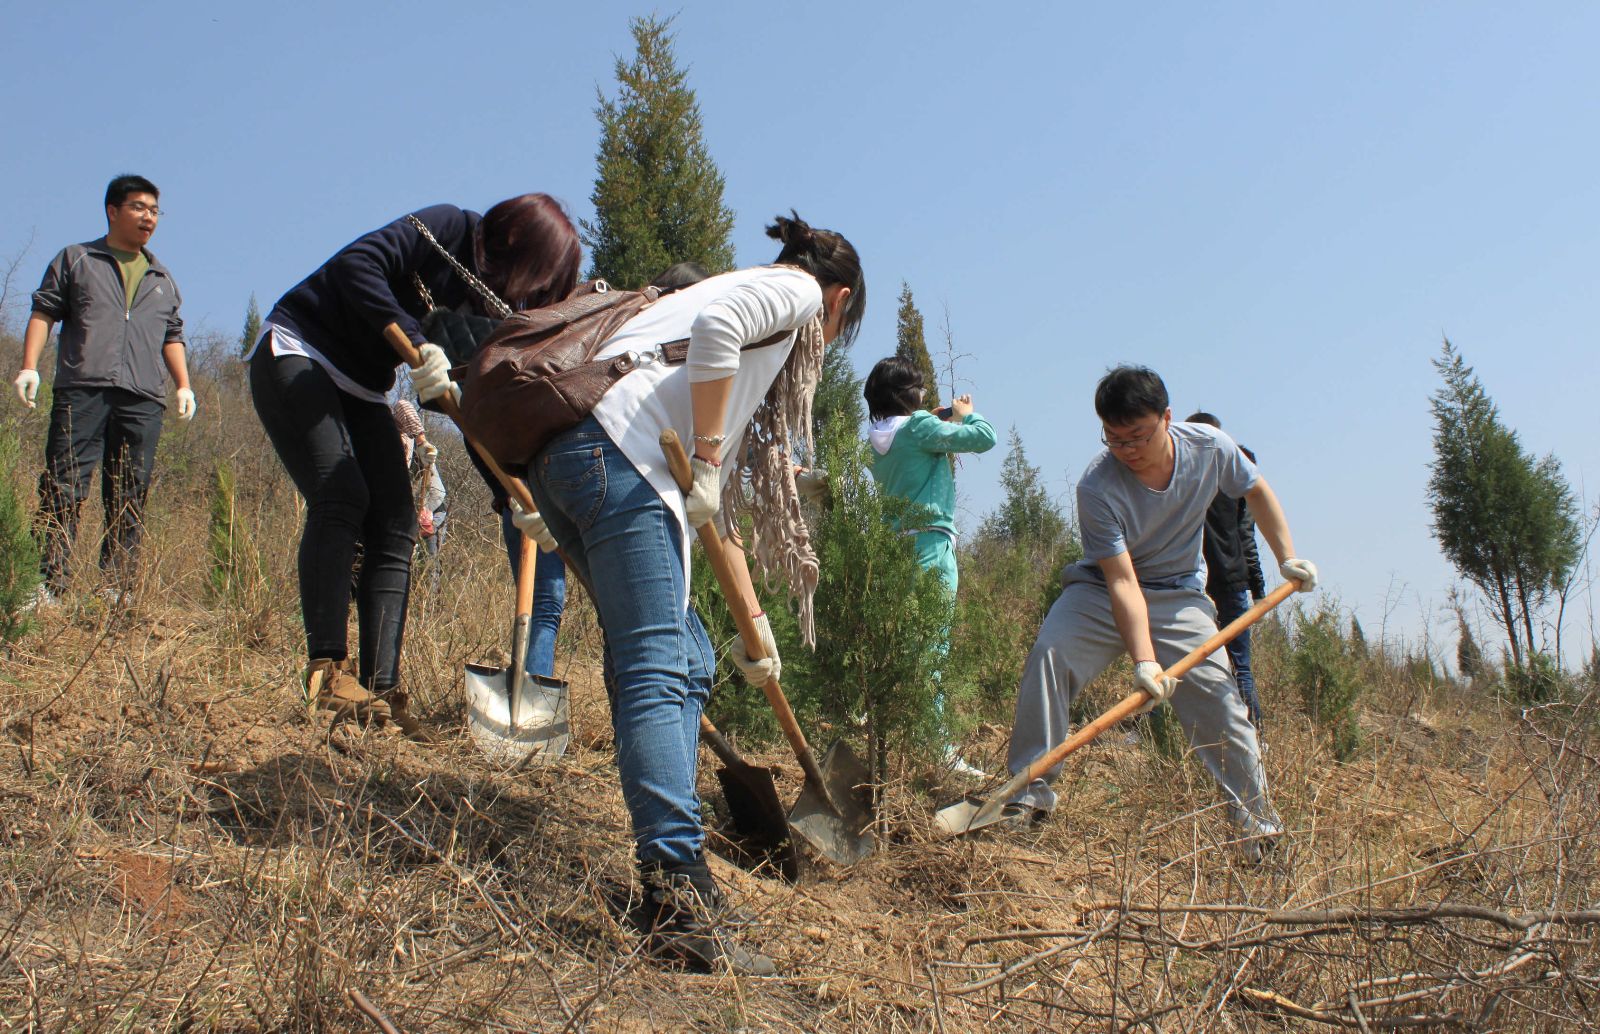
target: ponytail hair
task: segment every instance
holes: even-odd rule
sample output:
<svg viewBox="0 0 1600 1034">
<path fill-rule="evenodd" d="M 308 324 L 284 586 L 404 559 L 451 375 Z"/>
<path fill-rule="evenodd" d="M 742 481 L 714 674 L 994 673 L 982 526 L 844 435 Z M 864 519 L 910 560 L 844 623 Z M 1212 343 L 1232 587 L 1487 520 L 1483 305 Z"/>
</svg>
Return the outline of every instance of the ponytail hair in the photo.
<svg viewBox="0 0 1600 1034">
<path fill-rule="evenodd" d="M 774 262 L 798 267 L 813 275 L 822 287 L 840 285 L 849 289 L 842 316 L 838 338 L 843 347 L 847 347 L 854 341 L 863 318 L 866 304 L 866 290 L 859 257 L 854 247 L 841 235 L 833 231 L 812 228 L 791 209 L 791 217 L 778 216 L 766 230 L 768 236 L 782 243 L 782 248 Z"/>
</svg>

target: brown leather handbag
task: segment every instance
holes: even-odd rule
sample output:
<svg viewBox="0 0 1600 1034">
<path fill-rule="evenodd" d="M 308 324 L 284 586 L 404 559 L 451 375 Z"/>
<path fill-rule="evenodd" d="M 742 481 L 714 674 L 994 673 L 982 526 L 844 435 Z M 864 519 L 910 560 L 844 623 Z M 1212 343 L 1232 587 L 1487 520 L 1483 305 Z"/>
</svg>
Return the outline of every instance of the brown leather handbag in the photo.
<svg viewBox="0 0 1600 1034">
<path fill-rule="evenodd" d="M 552 305 L 516 313 L 504 319 L 456 378 L 462 384 L 461 408 L 467 432 L 504 467 L 525 467 L 551 439 L 575 426 L 588 416 L 609 388 L 641 363 L 641 354 L 629 351 L 597 362 L 595 355 L 625 323 L 661 296 L 654 286 L 638 291 L 619 291 L 598 279 L 581 284 L 564 300 Z M 671 365 L 685 362 L 689 342 L 685 339 L 659 345 L 650 359 Z M 778 343 L 793 333 L 786 330 L 744 347 L 750 349 Z"/>
<path fill-rule="evenodd" d="M 580 284 L 566 299 L 552 305 L 520 312 L 505 318 L 466 365 L 461 382 L 461 408 L 468 432 L 503 466 L 525 466 L 550 439 L 584 420 L 608 388 L 636 366 L 637 357 L 627 353 L 602 362 L 593 361 L 598 350 L 621 326 L 655 300 L 658 290 L 618 291 L 599 279 Z"/>
</svg>

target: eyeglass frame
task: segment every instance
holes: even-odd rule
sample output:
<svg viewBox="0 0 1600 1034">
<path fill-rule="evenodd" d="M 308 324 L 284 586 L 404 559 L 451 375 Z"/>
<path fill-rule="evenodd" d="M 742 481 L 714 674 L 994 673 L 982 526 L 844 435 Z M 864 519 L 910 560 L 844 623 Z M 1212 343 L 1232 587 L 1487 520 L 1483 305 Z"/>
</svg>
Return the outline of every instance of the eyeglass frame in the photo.
<svg viewBox="0 0 1600 1034">
<path fill-rule="evenodd" d="M 1155 426 L 1150 433 L 1141 438 L 1119 439 L 1113 440 L 1107 438 L 1103 428 L 1100 438 L 1101 442 L 1110 450 L 1121 450 L 1141 448 L 1149 444 L 1163 429 L 1162 425 L 1165 420 L 1165 416 L 1159 417 Z"/>
<path fill-rule="evenodd" d="M 149 214 L 157 218 L 161 217 L 162 211 L 159 205 L 149 205 L 141 201 L 125 201 L 113 206 L 119 208 L 129 208 L 137 215 Z"/>
</svg>

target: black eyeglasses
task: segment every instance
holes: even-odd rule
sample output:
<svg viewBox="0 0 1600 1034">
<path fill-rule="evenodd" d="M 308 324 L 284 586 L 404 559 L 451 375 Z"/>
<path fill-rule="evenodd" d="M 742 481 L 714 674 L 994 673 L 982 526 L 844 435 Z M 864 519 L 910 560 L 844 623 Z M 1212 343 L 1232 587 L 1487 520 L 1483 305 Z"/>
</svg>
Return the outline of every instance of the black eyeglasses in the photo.
<svg viewBox="0 0 1600 1034">
<path fill-rule="evenodd" d="M 1147 434 L 1141 437 L 1124 439 L 1108 439 L 1103 432 L 1100 439 L 1105 446 L 1113 450 L 1137 448 L 1148 444 L 1162 428 L 1159 420 L 1155 427 Z"/>
<path fill-rule="evenodd" d="M 157 206 L 153 205 L 149 205 L 141 201 L 123 202 L 119 207 L 131 210 L 136 215 L 143 215 L 148 214 L 155 217 L 161 216 L 161 209 Z"/>
</svg>

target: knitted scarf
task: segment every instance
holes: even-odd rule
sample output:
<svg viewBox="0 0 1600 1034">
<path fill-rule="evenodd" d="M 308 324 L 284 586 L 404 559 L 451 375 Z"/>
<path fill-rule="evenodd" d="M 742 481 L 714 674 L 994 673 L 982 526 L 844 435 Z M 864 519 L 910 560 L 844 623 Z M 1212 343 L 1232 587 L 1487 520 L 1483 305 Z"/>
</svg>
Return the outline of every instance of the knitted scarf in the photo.
<svg viewBox="0 0 1600 1034">
<path fill-rule="evenodd" d="M 750 554 L 765 585 L 781 578 L 791 598 L 797 601 L 800 630 L 806 646 L 814 648 L 814 594 L 820 573 L 795 484 L 793 459 L 797 442 L 812 456 L 812 402 L 821 377 L 824 347 L 821 316 L 799 329 L 794 347 L 744 432 L 739 464 L 723 489 L 722 508 L 733 528 L 744 514 L 751 516 Z"/>
</svg>

